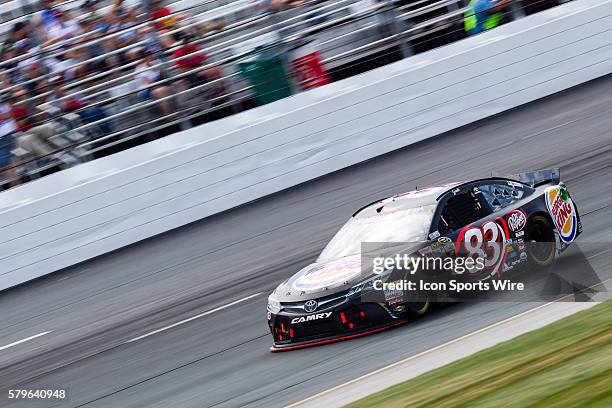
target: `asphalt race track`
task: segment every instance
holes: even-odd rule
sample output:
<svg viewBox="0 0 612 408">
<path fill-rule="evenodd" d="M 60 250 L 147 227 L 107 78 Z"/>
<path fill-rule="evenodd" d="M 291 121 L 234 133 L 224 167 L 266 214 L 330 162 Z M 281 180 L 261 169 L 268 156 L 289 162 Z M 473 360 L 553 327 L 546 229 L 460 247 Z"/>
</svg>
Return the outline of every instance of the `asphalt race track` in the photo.
<svg viewBox="0 0 612 408">
<path fill-rule="evenodd" d="M 594 241 L 585 253 L 602 280 L 612 277 L 609 244 L 612 227 L 612 81 L 611 75 L 568 91 L 298 187 L 0 294 L 0 407 L 68 406 L 73 407 L 273 407 L 286 405 L 531 308 L 535 303 L 489 303 L 454 305 L 396 329 L 340 343 L 284 353 L 270 353 L 271 338 L 265 322 L 266 297 L 276 284 L 314 259 L 323 246 L 355 209 L 373 200 L 426 185 L 489 175 L 492 170 L 506 173 L 558 165 L 581 212 L 585 232 L 578 242 Z M 68 388 L 69 400 L 56 404 L 7 401 L 7 388 Z M 141 338 L 151 332 L 191 318 L 195 319 Z"/>
</svg>

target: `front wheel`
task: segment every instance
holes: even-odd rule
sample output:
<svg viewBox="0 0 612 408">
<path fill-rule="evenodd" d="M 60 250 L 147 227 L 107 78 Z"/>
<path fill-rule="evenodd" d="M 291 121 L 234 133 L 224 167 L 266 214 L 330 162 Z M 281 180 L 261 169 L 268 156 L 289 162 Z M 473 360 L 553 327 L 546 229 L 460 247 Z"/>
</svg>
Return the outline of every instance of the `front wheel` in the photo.
<svg viewBox="0 0 612 408">
<path fill-rule="evenodd" d="M 417 302 L 410 302 L 406 303 L 406 307 L 407 315 L 412 317 L 416 316 L 420 316 L 426 314 L 429 310 L 431 308 L 431 304 L 430 297 L 426 296 L 425 298 Z"/>
</svg>

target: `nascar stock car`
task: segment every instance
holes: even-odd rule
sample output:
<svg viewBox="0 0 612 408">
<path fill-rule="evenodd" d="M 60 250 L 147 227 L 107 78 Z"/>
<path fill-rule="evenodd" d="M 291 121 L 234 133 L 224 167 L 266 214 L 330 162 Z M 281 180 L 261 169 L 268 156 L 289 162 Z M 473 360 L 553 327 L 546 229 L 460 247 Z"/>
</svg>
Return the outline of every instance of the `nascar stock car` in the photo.
<svg viewBox="0 0 612 408">
<path fill-rule="evenodd" d="M 273 337 L 272 351 L 283 351 L 347 339 L 383 330 L 404 323 L 412 316 L 424 314 L 435 299 L 428 297 L 408 300 L 404 297 L 399 300 L 385 291 L 383 298 L 363 296 L 373 289 L 373 283 L 382 274 L 364 260 L 369 256 L 363 253 L 366 243 L 404 242 L 411 243 L 413 252 L 425 256 L 449 254 L 456 256 L 460 251 L 483 254 L 484 262 L 476 275 L 475 280 L 494 279 L 523 262 L 551 266 L 560 251 L 564 250 L 583 231 L 576 206 L 560 177 L 559 169 L 546 169 L 505 177 L 493 177 L 420 189 L 379 200 L 358 210 L 336 234 L 314 262 L 280 284 L 268 298 L 267 321 Z M 525 250 L 526 243 L 550 243 L 534 251 Z"/>
</svg>

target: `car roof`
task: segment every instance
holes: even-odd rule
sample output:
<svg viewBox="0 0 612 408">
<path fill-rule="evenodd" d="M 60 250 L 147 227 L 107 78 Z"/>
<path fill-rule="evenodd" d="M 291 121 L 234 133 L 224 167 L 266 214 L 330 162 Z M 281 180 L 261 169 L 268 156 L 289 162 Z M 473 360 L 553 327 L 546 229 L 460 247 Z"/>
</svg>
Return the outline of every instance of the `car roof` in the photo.
<svg viewBox="0 0 612 408">
<path fill-rule="evenodd" d="M 416 208 L 431 205 L 435 205 L 439 196 L 459 185 L 464 183 L 457 182 L 443 185 L 420 188 L 375 201 L 361 208 L 354 213 L 352 217 L 367 217 L 383 213 L 387 210 L 394 211 L 411 208 Z"/>
</svg>

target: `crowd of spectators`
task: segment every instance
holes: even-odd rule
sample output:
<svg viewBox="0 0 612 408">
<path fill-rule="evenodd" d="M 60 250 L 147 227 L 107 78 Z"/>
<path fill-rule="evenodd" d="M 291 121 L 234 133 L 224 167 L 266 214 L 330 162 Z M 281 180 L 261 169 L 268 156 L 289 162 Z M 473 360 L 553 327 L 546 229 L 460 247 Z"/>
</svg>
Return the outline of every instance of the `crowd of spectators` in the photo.
<svg viewBox="0 0 612 408">
<path fill-rule="evenodd" d="M 175 93 L 221 78 L 223 74 L 222 67 L 209 67 L 208 57 L 196 42 L 211 31 L 223 28 L 214 24 L 197 22 L 188 14 L 175 12 L 162 0 L 148 0 L 137 2 L 131 8 L 122 0 L 107 2 L 88 0 L 71 9 L 60 5 L 64 1 L 42 0 L 41 10 L 14 23 L 4 39 L 0 53 L 0 84 L 2 88 L 0 96 L 0 178 L 11 179 L 13 185 L 20 182 L 16 170 L 24 158 L 46 156 L 42 160 L 70 161 L 64 153 L 58 153 L 57 129 L 52 120 L 66 113 L 75 113 L 83 124 L 91 124 L 86 128 L 97 136 L 111 134 L 119 126 L 111 117 L 134 102 L 117 104 L 113 98 L 104 97 L 104 90 L 116 97 L 106 84 L 121 85 L 120 95 L 130 94 L 139 102 L 149 102 L 160 117 L 177 111 Z M 214 88 L 217 94 L 223 92 L 222 80 Z M 167 80 L 180 73 L 186 74 L 172 81 Z M 23 154 L 15 156 L 15 150 Z"/>
<path fill-rule="evenodd" d="M 204 88 L 211 105 L 221 104 L 227 100 L 227 85 L 223 80 L 225 68 L 212 63 L 202 44 L 207 35 L 224 29 L 221 24 L 196 19 L 188 10 L 173 10 L 172 4 L 162 0 L 125 1 L 121 0 L 41 0 L 39 11 L 15 20 L 10 30 L 4 35 L 0 55 L 0 186 L 19 184 L 26 169 L 22 164 L 34 161 L 36 169 L 47 163 L 55 163 L 62 167 L 71 165 L 80 158 L 64 147 L 74 141 L 68 138 L 59 118 L 70 113 L 79 118 L 78 129 L 90 140 L 118 133 L 135 126 L 133 121 L 120 119 L 128 116 L 139 117 L 133 110 L 134 106 L 145 106 L 148 118 L 164 118 L 175 114 L 190 103 L 188 90 Z M 252 0 L 253 9 L 262 14 L 278 12 L 302 5 L 307 0 Z M 144 119 L 143 126 L 151 124 Z"/>
<path fill-rule="evenodd" d="M 224 82 L 228 68 L 213 61 L 222 51 L 207 56 L 203 42 L 208 47 L 208 35 L 224 29 L 223 25 L 201 20 L 187 9 L 176 10 L 164 0 L 41 0 L 41 10 L 14 20 L 11 29 L 0 38 L 0 186 L 19 184 L 26 169 L 23 164 L 52 162 L 61 167 L 70 166 L 81 157 L 65 145 L 74 143 L 62 118 L 74 118 L 79 135 L 90 141 L 106 136 L 123 135 L 135 128 L 143 129 L 153 123 L 174 123 L 184 120 L 175 116 L 190 110 L 192 89 L 204 89 L 211 106 L 228 100 L 228 84 Z M 502 25 L 514 2 L 510 0 L 465 0 L 464 29 L 469 36 Z M 301 6 L 309 18 L 316 15 L 323 0 L 251 0 L 250 6 L 257 14 L 270 14 L 277 23 L 288 9 Z M 148 116 L 136 124 L 122 119 L 146 110 Z M 433 1 L 406 1 L 420 6 Z M 194 98 L 198 107 L 201 99 Z"/>
</svg>

